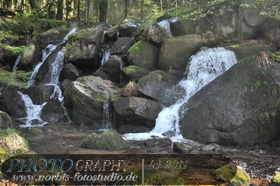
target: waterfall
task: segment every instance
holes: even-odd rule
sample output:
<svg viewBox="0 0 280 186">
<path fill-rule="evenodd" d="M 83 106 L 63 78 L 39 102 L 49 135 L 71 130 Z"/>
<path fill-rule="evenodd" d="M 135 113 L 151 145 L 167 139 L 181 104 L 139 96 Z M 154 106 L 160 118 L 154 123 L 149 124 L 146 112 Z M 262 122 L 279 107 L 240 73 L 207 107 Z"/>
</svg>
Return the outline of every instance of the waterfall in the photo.
<svg viewBox="0 0 280 186">
<path fill-rule="evenodd" d="M 102 55 L 101 66 L 102 66 L 109 60 L 110 56 L 110 49 L 105 49 Z"/>
<path fill-rule="evenodd" d="M 16 72 L 16 71 L 18 68 L 18 66 L 22 57 L 22 54 L 21 54 L 17 56 L 16 60 L 12 69 L 12 72 Z"/>
<path fill-rule="evenodd" d="M 173 139 L 183 139 L 180 133 L 179 126 L 180 113 L 179 112 L 181 106 L 185 103 L 198 91 L 203 87 L 222 74 L 226 71 L 237 62 L 234 52 L 225 49 L 221 47 L 215 48 L 209 48 L 203 47 L 198 53 L 194 55 L 190 58 L 190 62 L 187 68 L 187 77 L 179 82 L 178 86 L 180 86 L 186 90 L 186 94 L 173 105 L 169 107 L 164 108 L 159 114 L 156 120 L 156 124 L 153 130 L 149 133 L 129 134 L 125 134 L 124 138 L 128 140 L 141 140 L 149 138 L 153 135 L 163 137 L 171 133 L 172 135 L 167 137 L 173 137 Z"/>
<path fill-rule="evenodd" d="M 24 123 L 26 124 L 22 125 L 19 126 L 23 127 L 38 126 L 41 126 L 47 123 L 48 122 L 44 122 L 41 118 L 41 113 L 43 108 L 46 104 L 46 102 L 41 105 L 34 105 L 30 97 L 26 94 L 24 94 L 20 92 L 17 92 L 21 95 L 22 99 L 23 100 L 25 105 L 26 111 L 27 116 L 24 118 L 18 118 Z"/>
<path fill-rule="evenodd" d="M 59 45 L 55 45 L 49 44 L 42 53 L 42 58 L 41 62 L 37 64 L 30 78 L 31 82 L 28 87 L 32 86 L 38 73 L 43 65 L 48 61 L 48 72 L 43 76 L 45 76 L 41 86 L 53 86 L 54 90 L 52 94 L 48 98 L 53 99 L 57 98 L 61 104 L 61 109 L 63 110 L 64 116 L 66 116 L 70 123 L 70 119 L 67 113 L 66 109 L 64 105 L 62 92 L 60 88 L 59 77 L 64 64 L 65 49 L 62 45 L 67 41 L 69 35 L 77 31 L 77 28 L 73 28 L 63 39 L 63 40 Z M 34 105 L 31 99 L 28 95 L 19 92 L 25 104 L 27 115 L 24 119 L 26 125 L 21 125 L 22 127 L 29 126 L 34 126 L 43 125 L 47 123 L 42 120 L 40 116 L 42 111 L 47 102 L 45 102 L 41 105 Z M 54 60 L 51 55 L 55 57 Z"/>
<path fill-rule="evenodd" d="M 28 86 L 29 87 L 33 85 L 34 81 L 35 78 L 41 67 L 52 52 L 54 52 L 54 50 L 59 46 L 57 45 L 49 44 L 42 52 L 42 58 L 41 62 L 36 65 L 30 77 L 30 81 L 31 80 Z"/>
<path fill-rule="evenodd" d="M 112 115 L 111 111 L 112 112 L 110 108 L 110 100 L 108 97 L 103 103 L 103 116 L 102 129 L 100 129 L 101 131 L 105 130 L 110 129 L 112 128 L 112 124 L 111 113 Z"/>
</svg>

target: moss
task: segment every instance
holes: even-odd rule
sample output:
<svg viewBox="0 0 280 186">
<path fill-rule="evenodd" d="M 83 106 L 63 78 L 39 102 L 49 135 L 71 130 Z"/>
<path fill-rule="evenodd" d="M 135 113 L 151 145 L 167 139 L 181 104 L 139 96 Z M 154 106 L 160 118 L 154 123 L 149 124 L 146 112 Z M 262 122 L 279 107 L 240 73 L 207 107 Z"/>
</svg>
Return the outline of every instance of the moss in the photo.
<svg viewBox="0 0 280 186">
<path fill-rule="evenodd" d="M 217 177 L 215 178 L 226 182 L 230 182 L 231 184 L 238 185 L 245 185 L 249 186 L 250 184 L 250 177 L 246 172 L 239 168 L 235 165 L 233 164 L 230 164 L 223 166 L 213 171 L 213 174 Z"/>
<path fill-rule="evenodd" d="M 274 174 L 273 179 L 272 177 L 272 182 L 276 183 L 280 183 L 280 172 L 279 171 L 275 171 Z"/>
<path fill-rule="evenodd" d="M 170 172 L 168 171 L 156 169 L 151 169 L 150 167 L 146 166 L 145 169 L 145 181 L 144 179 L 145 185 L 183 185 L 185 184 L 185 180 L 180 175 L 179 177 L 176 173 L 174 174 L 171 170 Z M 138 165 L 132 165 L 128 167 L 127 168 L 126 175 L 125 173 L 124 177 L 132 172 L 133 172 L 133 175 L 136 175 L 138 179 L 137 181 L 129 184 L 139 184 L 140 181 L 141 183 L 142 177 L 142 165 L 140 164 L 136 164 Z"/>
<path fill-rule="evenodd" d="M 103 101 L 107 100 L 107 98 L 105 94 L 93 91 L 89 86 L 88 89 L 90 89 L 92 91 L 91 96 L 94 100 L 99 101 Z"/>
<path fill-rule="evenodd" d="M 43 134 L 43 131 L 41 129 L 37 128 L 31 128 L 31 130 L 29 132 L 34 135 L 38 135 Z"/>
<path fill-rule="evenodd" d="M 140 51 L 141 47 L 143 46 L 144 42 L 145 41 L 141 40 L 137 42 L 133 45 L 132 45 L 128 51 L 129 52 L 136 52 Z"/>
<path fill-rule="evenodd" d="M 95 149 L 113 150 L 117 150 L 126 149 L 129 147 L 128 143 L 124 140 L 120 134 L 119 134 L 114 130 L 106 130 L 101 134 L 99 135 L 95 133 L 93 133 L 88 136 L 82 141 L 81 146 L 81 147 Z"/>
<path fill-rule="evenodd" d="M 280 63 L 280 51 L 276 51 L 278 52 L 271 53 L 270 55 L 276 62 Z"/>
</svg>

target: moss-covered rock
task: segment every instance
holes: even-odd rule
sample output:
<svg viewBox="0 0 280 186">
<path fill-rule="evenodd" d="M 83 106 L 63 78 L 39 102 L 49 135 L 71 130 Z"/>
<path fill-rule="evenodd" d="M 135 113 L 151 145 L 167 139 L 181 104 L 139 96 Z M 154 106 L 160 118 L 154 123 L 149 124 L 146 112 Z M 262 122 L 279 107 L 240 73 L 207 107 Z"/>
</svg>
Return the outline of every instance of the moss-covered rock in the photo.
<svg viewBox="0 0 280 186">
<path fill-rule="evenodd" d="M 182 114 L 180 121 L 180 127 L 183 137 L 203 143 L 215 143 L 227 145 L 253 146 L 262 143 L 267 143 L 272 141 L 279 135 L 280 129 L 279 123 L 280 119 L 280 115 L 279 111 L 280 105 L 279 82 L 280 76 L 279 72 L 280 68 L 280 64 L 276 63 L 259 67 L 256 64 L 256 55 L 240 61 L 223 74 L 204 87 L 189 99 L 187 103 L 183 104 L 180 110 Z"/>
<path fill-rule="evenodd" d="M 66 89 L 64 93 L 66 104 L 68 108 L 73 108 L 69 112 L 73 114 L 73 119 L 77 124 L 81 124 L 90 125 L 95 129 L 101 129 L 103 121 L 103 111 L 104 113 L 103 105 L 108 102 L 111 95 L 116 95 L 114 96 L 120 95 L 120 89 L 114 86 L 112 82 L 108 80 L 104 80 L 99 77 L 95 76 L 85 76 L 79 78 L 70 85 Z"/>
<path fill-rule="evenodd" d="M 29 150 L 28 143 L 23 137 L 19 135 L 17 131 L 15 129 L 11 128 L 11 129 L 4 130 L 0 130 L 0 138 L 2 142 L 1 147 L 6 151 L 10 153 L 16 153 L 25 152 Z"/>
<path fill-rule="evenodd" d="M 105 131 L 99 135 L 95 133 L 93 133 L 88 136 L 82 141 L 81 146 L 81 147 L 93 149 L 112 150 L 118 150 L 127 149 L 129 146 L 129 144 L 123 139 L 121 135 L 114 130 L 107 130 Z"/>
<path fill-rule="evenodd" d="M 272 179 L 272 182 L 280 184 L 280 172 L 279 171 L 275 171 Z"/>
<path fill-rule="evenodd" d="M 98 63 L 97 59 L 103 37 L 104 32 L 101 30 L 94 28 L 87 28 L 89 29 L 84 29 L 70 35 L 68 39 L 68 43 L 67 43 L 65 56 L 68 61 L 71 62 L 85 62 L 93 64 Z"/>
<path fill-rule="evenodd" d="M 138 66 L 132 65 L 129 66 L 121 69 L 124 73 L 125 74 L 132 80 L 137 81 L 141 78 L 148 74 L 150 71 L 144 68 Z"/>
<path fill-rule="evenodd" d="M 148 70 L 153 70 L 157 67 L 156 66 L 158 59 L 159 49 L 155 46 L 147 41 L 140 40 L 130 47 L 128 51 L 129 60 L 133 65 L 138 66 L 144 68 Z"/>
<path fill-rule="evenodd" d="M 233 164 L 230 164 L 223 166 L 213 171 L 213 174 L 217 177 L 215 178 L 223 181 L 228 182 L 234 185 L 238 186 L 242 186 L 244 185 L 249 186 L 250 184 L 250 177 L 246 172 L 235 165 Z"/>
</svg>

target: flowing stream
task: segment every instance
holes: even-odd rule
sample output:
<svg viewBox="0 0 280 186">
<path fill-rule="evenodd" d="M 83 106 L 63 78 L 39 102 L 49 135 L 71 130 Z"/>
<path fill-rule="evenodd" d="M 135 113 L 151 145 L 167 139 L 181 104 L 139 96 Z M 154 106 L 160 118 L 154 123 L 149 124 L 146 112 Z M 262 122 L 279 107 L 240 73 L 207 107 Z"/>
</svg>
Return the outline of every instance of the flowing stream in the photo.
<svg viewBox="0 0 280 186">
<path fill-rule="evenodd" d="M 180 132 L 179 125 L 180 116 L 179 111 L 181 106 L 188 101 L 191 96 L 192 96 L 203 87 L 226 71 L 237 62 L 234 52 L 225 49 L 221 47 L 215 48 L 209 48 L 203 47 L 197 54 L 193 55 L 190 59 L 189 65 L 187 68 L 187 77 L 179 82 L 178 86 L 180 86 L 186 90 L 186 94 L 173 105 L 169 107 L 164 108 L 159 114 L 156 120 L 156 124 L 154 128 L 151 132 L 147 133 L 133 133 L 125 134 L 124 137 L 127 140 L 143 140 L 151 138 L 151 136 L 165 137 L 167 133 L 172 133 L 172 136 L 167 136 L 174 140 L 179 140 L 183 139 L 183 138 Z"/>
<path fill-rule="evenodd" d="M 65 116 L 67 117 L 68 121 L 71 121 L 64 106 L 63 97 L 62 92 L 60 88 L 59 77 L 64 64 L 64 60 L 65 48 L 60 49 L 59 47 L 67 41 L 69 35 L 76 32 L 78 28 L 73 28 L 63 39 L 63 41 L 58 45 L 49 44 L 42 52 L 42 61 L 37 64 L 32 73 L 30 77 L 31 83 L 27 86 L 29 87 L 33 86 L 35 82 L 36 77 L 40 70 L 43 64 L 47 61 L 51 54 L 52 54 L 57 50 L 59 50 L 56 55 L 54 60 L 49 67 L 49 72 L 44 76 L 46 77 L 43 82 L 43 86 L 53 86 L 55 91 L 50 95 L 50 99 L 54 99 L 57 95 L 57 98 L 60 102 Z M 23 127 L 36 126 L 41 126 L 47 123 L 41 119 L 41 114 L 43 109 L 47 102 L 45 102 L 41 105 L 37 105 L 33 104 L 32 99 L 26 94 L 19 92 L 25 104 L 27 116 L 20 120 L 25 122 L 19 126 Z"/>
</svg>

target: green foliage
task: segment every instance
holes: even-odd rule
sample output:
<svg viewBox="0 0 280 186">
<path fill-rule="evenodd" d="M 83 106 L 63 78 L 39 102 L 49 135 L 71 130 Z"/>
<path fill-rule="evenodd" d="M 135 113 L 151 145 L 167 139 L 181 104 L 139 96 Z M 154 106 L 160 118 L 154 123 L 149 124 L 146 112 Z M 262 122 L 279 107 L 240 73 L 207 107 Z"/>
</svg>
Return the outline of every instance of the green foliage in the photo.
<svg viewBox="0 0 280 186">
<path fill-rule="evenodd" d="M 9 86 L 14 87 L 21 88 L 19 89 L 26 88 L 29 82 L 29 78 L 32 72 L 16 71 L 18 72 L 10 72 L 2 70 L 0 72 L 0 82 L 5 83 Z"/>
<path fill-rule="evenodd" d="M 47 19 L 40 19 L 41 24 L 43 29 L 45 30 L 53 28 L 59 28 L 57 27 L 67 26 L 67 22 L 63 20 L 59 20 Z"/>
<path fill-rule="evenodd" d="M 179 16 L 186 19 L 191 20 L 197 20 L 201 18 L 203 18 L 215 13 L 216 12 L 221 8 L 225 10 L 230 11 L 236 10 L 240 7 L 250 8 L 255 9 L 259 11 L 261 16 L 262 15 L 272 18 L 280 19 L 280 15 L 279 10 L 280 2 L 273 0 L 189 0 L 188 3 L 181 4 L 180 6 L 174 6 L 171 8 L 163 12 L 163 14 L 168 14 L 172 16 Z"/>
</svg>

